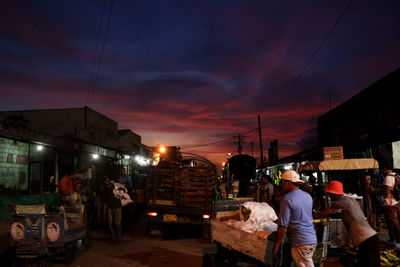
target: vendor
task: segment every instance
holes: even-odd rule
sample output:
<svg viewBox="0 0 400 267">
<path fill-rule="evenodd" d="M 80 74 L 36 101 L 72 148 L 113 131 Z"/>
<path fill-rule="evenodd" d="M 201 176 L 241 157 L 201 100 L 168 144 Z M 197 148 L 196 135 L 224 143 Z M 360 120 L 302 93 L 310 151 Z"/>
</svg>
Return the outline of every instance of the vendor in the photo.
<svg viewBox="0 0 400 267">
<path fill-rule="evenodd" d="M 325 189 L 332 201 L 331 207 L 326 209 L 323 211 L 313 214 L 314 219 L 325 217 L 334 214 L 339 213 L 343 222 L 347 229 L 354 246 L 358 246 L 357 266 L 369 266 L 373 267 L 380 266 L 380 259 L 378 243 L 379 242 L 378 235 L 372 227 L 368 223 L 358 202 L 353 198 L 344 196 L 343 185 L 340 181 L 331 181 Z"/>
<path fill-rule="evenodd" d="M 265 202 L 271 205 L 273 197 L 274 191 L 274 189 L 272 181 L 272 177 L 271 177 L 268 175 L 263 174 L 261 178 L 260 183 L 257 189 L 258 189 L 257 194 L 257 201 L 260 202 Z"/>
<path fill-rule="evenodd" d="M 68 202 L 70 202 L 71 198 L 70 200 L 71 195 L 74 191 L 74 181 L 78 179 L 80 177 L 81 173 L 80 171 L 76 170 L 74 171 L 66 173 L 68 174 L 62 178 L 59 183 L 59 191 L 61 195 L 62 200 Z"/>
<path fill-rule="evenodd" d="M 280 206 L 277 238 L 273 248 L 273 257 L 277 262 L 279 248 L 284 238 L 286 233 L 291 246 L 291 254 L 297 266 L 312 267 L 314 266 L 312 258 L 317 244 L 316 234 L 314 228 L 312 214 L 313 200 L 309 194 L 299 189 L 299 185 L 305 183 L 300 178 L 299 174 L 293 170 L 287 170 L 282 175 L 281 186 L 283 195 Z"/>
</svg>

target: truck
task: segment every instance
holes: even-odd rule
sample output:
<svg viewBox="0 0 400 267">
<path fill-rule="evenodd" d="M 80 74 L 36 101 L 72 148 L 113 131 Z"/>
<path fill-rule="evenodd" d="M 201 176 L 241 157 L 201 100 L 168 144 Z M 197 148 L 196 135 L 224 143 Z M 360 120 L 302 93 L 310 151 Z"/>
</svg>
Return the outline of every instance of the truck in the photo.
<svg viewBox="0 0 400 267">
<path fill-rule="evenodd" d="M 203 236 L 208 238 L 210 220 L 217 182 L 217 171 L 215 165 L 205 159 L 194 158 L 189 160 L 183 160 L 179 162 L 169 161 L 161 161 L 154 168 L 151 181 L 148 185 L 148 198 L 147 209 L 148 225 L 147 230 L 148 234 L 152 235 L 157 232 L 163 233 L 168 226 L 185 224 L 202 226 Z"/>
<path fill-rule="evenodd" d="M 235 155 L 230 158 L 225 165 L 223 172 L 223 179 L 229 187 L 231 186 L 235 180 L 239 182 L 239 186 L 237 196 L 240 197 L 246 197 L 250 194 L 255 190 L 254 186 L 256 179 L 256 159 L 250 155 L 242 154 L 238 154 L 240 155 Z"/>
</svg>

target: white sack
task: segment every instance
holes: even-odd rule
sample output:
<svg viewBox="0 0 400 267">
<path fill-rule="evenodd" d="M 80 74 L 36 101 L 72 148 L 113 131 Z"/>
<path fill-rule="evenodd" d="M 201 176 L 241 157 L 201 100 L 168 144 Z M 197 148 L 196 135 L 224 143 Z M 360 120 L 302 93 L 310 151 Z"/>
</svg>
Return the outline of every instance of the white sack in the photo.
<svg viewBox="0 0 400 267">
<path fill-rule="evenodd" d="M 262 203 L 252 201 L 248 201 L 241 204 L 245 207 L 251 210 L 250 218 L 256 219 L 259 223 L 266 221 L 274 221 L 278 219 L 278 218 L 273 208 L 266 203 L 264 202 L 260 202 Z"/>
<path fill-rule="evenodd" d="M 263 231 L 268 232 L 277 230 L 277 224 L 272 221 L 278 220 L 278 218 L 273 208 L 266 203 L 262 203 L 251 201 L 247 201 L 241 205 L 251 210 L 251 212 L 248 220 L 244 221 L 230 220 L 226 222 L 227 224 L 244 231 L 252 234 L 257 231 Z"/>
</svg>

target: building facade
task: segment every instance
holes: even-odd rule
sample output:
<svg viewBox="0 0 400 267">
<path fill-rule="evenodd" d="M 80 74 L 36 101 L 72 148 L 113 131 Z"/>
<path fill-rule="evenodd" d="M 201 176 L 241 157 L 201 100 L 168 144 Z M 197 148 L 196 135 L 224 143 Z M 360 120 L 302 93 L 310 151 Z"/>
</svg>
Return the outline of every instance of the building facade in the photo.
<svg viewBox="0 0 400 267">
<path fill-rule="evenodd" d="M 119 142 L 118 123 L 88 107 L 82 108 L 43 110 L 9 111 L 0 112 L 0 187 L 9 192 L 13 191 L 20 191 L 31 194 L 42 192 L 53 175 L 57 183 L 70 169 L 82 169 L 86 172 L 84 178 L 96 187 L 103 179 L 106 174 L 117 178 L 123 165 L 133 173 L 138 162 L 128 160 L 134 156 L 142 157 L 150 161 L 152 157 L 141 143 L 141 137 L 130 131 L 129 136 L 134 136 L 133 146 L 128 146 L 122 137 Z"/>
</svg>

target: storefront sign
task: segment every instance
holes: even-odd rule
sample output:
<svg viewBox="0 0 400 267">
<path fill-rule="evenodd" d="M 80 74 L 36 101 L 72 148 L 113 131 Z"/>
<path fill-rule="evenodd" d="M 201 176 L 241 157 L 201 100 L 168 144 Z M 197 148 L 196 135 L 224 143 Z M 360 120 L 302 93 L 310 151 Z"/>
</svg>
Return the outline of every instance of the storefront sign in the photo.
<svg viewBox="0 0 400 267">
<path fill-rule="evenodd" d="M 14 155 L 11 153 L 10 152 L 7 156 L 6 161 L 8 163 L 24 164 L 28 164 L 28 161 L 29 157 L 24 155 L 16 155 L 15 160 L 14 162 Z"/>
</svg>

